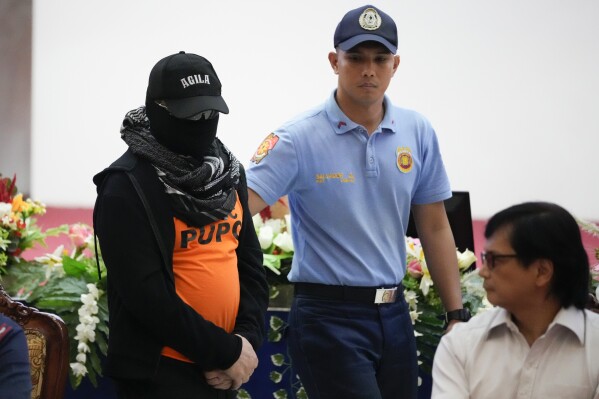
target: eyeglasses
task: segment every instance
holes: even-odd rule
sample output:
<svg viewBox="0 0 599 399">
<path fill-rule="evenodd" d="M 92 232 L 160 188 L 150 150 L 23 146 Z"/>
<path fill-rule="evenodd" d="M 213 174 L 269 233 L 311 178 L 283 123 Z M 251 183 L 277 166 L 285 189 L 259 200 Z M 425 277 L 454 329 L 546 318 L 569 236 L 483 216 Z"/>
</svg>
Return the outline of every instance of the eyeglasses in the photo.
<svg viewBox="0 0 599 399">
<path fill-rule="evenodd" d="M 481 256 L 482 263 L 490 269 L 494 269 L 496 265 L 495 266 L 495 262 L 497 259 L 508 258 L 519 258 L 519 255 L 515 254 L 497 254 L 489 252 L 481 252 L 480 256 Z"/>
<path fill-rule="evenodd" d="M 203 119 L 207 120 L 212 119 L 216 117 L 218 113 L 218 111 L 214 110 L 207 110 L 200 112 L 189 117 L 182 119 L 194 121 L 198 121 Z M 157 100 L 156 103 L 157 104 L 168 111 L 168 107 L 167 107 L 165 102 L 161 100 Z"/>
</svg>

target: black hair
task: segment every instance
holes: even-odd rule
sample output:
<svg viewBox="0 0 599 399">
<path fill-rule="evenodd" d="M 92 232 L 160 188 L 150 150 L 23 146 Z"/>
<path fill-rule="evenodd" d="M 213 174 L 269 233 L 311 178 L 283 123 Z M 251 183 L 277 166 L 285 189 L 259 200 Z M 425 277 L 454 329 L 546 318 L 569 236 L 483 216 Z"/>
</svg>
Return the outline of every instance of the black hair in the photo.
<svg viewBox="0 0 599 399">
<path fill-rule="evenodd" d="M 546 202 L 527 202 L 515 205 L 501 211 L 491 217 L 486 226 L 484 235 L 488 240 L 499 228 L 507 228 L 510 244 L 525 266 L 529 266 L 532 262 L 538 259 L 547 259 L 553 262 L 554 272 L 551 284 L 551 294 L 557 297 L 564 308 L 573 305 L 582 310 L 588 301 L 590 272 L 588 257 L 583 245 L 579 225 L 572 215 L 566 210 L 558 205 Z"/>
</svg>

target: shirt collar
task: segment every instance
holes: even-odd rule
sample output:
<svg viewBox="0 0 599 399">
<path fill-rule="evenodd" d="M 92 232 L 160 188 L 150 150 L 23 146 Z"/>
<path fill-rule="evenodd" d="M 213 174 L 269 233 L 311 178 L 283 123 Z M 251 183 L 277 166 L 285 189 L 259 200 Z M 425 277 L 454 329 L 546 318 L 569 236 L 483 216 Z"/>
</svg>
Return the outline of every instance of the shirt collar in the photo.
<svg viewBox="0 0 599 399">
<path fill-rule="evenodd" d="M 580 343 L 584 345 L 585 336 L 584 332 L 585 328 L 585 316 L 584 311 L 576 308 L 572 306 L 560 309 L 553 322 L 548 326 L 548 331 L 557 325 L 563 326 L 573 332 L 579 339 Z"/>
<path fill-rule="evenodd" d="M 327 100 L 325 104 L 326 113 L 330 123 L 334 130 L 338 134 L 343 134 L 352 130 L 359 126 L 361 126 L 354 122 L 345 115 L 336 102 L 335 97 L 336 90 L 333 91 Z M 394 119 L 391 111 L 392 109 L 392 105 L 390 100 L 385 94 L 384 99 L 385 115 L 380 125 L 381 131 L 386 132 L 395 133 L 397 125 Z"/>
<path fill-rule="evenodd" d="M 576 335 L 580 342 L 580 343 L 584 345 L 585 316 L 583 311 L 572 306 L 565 308 L 561 308 L 547 329 L 547 333 L 556 326 L 561 326 L 571 331 Z M 504 326 L 514 332 L 519 332 L 518 328 L 512 320 L 509 312 L 505 309 L 501 308 L 491 322 L 488 330 L 487 338 L 494 329 Z"/>
</svg>

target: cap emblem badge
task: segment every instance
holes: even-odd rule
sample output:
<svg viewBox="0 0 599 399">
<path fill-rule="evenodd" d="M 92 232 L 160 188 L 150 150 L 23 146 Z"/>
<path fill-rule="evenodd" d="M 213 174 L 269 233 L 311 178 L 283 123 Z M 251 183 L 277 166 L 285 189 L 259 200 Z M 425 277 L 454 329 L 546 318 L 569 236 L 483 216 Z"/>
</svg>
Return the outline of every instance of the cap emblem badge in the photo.
<svg viewBox="0 0 599 399">
<path fill-rule="evenodd" d="M 381 25 L 381 18 L 378 13 L 374 8 L 366 8 L 362 13 L 359 18 L 359 23 L 362 28 L 368 30 L 377 30 Z"/>
</svg>

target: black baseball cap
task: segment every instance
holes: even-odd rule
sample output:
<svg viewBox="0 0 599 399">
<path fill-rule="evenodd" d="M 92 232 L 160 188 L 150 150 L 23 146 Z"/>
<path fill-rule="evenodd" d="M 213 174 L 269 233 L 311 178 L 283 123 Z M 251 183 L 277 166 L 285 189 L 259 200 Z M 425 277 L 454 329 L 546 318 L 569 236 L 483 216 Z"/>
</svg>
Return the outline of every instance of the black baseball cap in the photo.
<svg viewBox="0 0 599 399">
<path fill-rule="evenodd" d="M 157 62 L 151 71 L 147 91 L 147 99 L 161 101 L 172 115 L 178 118 L 184 119 L 204 111 L 215 110 L 226 114 L 230 113 L 228 107 L 221 95 L 221 83 L 211 63 L 206 59 L 198 55 L 181 51 L 166 57 Z"/>
<path fill-rule="evenodd" d="M 384 45 L 394 55 L 397 51 L 398 41 L 396 24 L 390 16 L 379 9 L 371 5 L 367 5 L 352 10 L 346 13 L 341 21 L 337 26 L 334 36 L 334 47 L 346 51 L 363 42 L 368 41 L 375 41 Z"/>
</svg>

